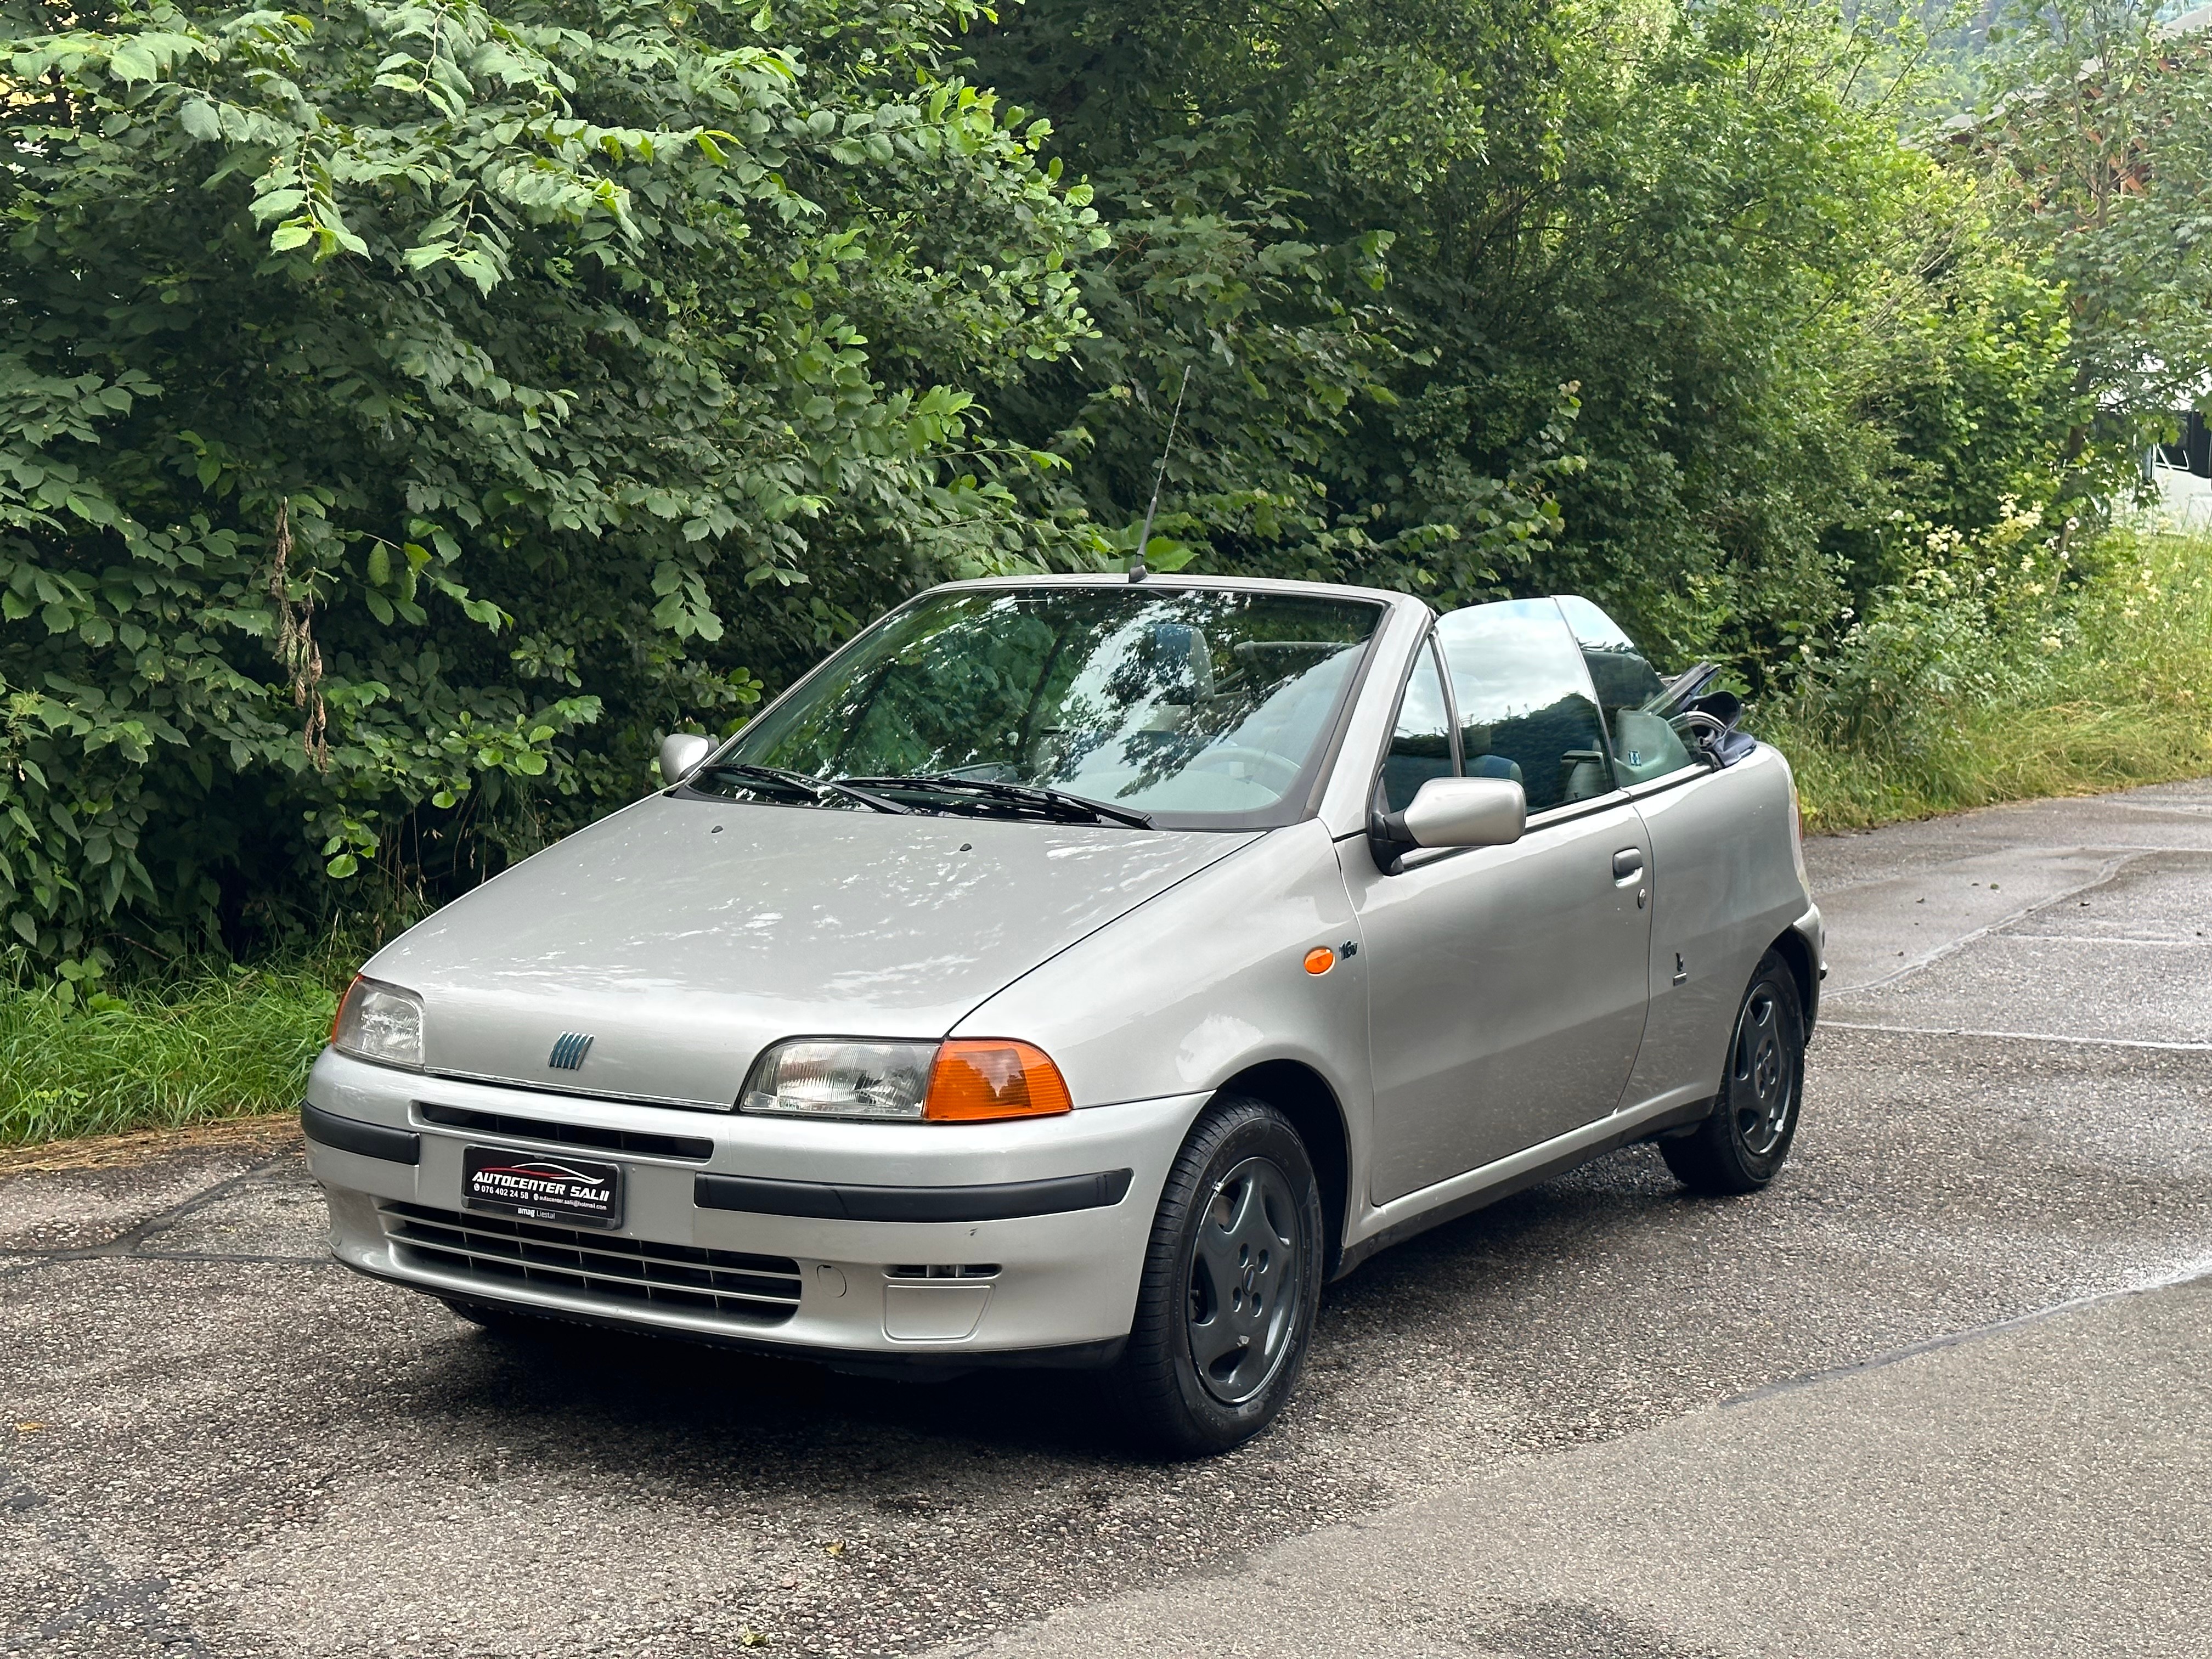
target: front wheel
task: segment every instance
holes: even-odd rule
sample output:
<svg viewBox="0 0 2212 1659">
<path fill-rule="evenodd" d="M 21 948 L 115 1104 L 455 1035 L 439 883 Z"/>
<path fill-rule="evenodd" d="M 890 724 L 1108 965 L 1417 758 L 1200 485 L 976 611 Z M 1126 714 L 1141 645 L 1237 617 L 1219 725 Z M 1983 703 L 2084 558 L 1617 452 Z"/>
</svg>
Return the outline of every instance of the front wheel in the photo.
<svg viewBox="0 0 2212 1659">
<path fill-rule="evenodd" d="M 1769 1184 L 1786 1163 L 1798 1123 L 1802 1091 L 1805 1036 L 1801 1000 L 1795 975 L 1779 954 L 1771 951 L 1760 959 L 1740 1007 L 1714 1111 L 1693 1133 L 1659 1143 L 1663 1158 L 1676 1177 L 1696 1191 L 1724 1195 L 1748 1194 Z"/>
<path fill-rule="evenodd" d="M 1128 1346 L 1109 1382 L 1125 1423 L 1138 1441 L 1150 1449 L 1187 1458 L 1225 1451 L 1256 1434 L 1275 1417 L 1290 1395 L 1310 1341 L 1320 1293 L 1322 1215 L 1317 1184 L 1303 1141 L 1283 1115 L 1256 1099 L 1230 1097 L 1212 1103 L 1194 1125 L 1169 1174 L 1150 1239 Z"/>
</svg>

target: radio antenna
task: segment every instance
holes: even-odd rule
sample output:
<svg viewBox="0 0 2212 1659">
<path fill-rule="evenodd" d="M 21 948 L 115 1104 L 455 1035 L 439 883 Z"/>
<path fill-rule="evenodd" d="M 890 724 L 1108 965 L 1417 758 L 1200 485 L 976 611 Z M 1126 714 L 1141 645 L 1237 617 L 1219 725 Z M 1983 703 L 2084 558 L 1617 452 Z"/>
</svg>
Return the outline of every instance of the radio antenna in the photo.
<svg viewBox="0 0 2212 1659">
<path fill-rule="evenodd" d="M 1187 364 L 1184 368 L 1168 435 L 1156 475 L 1155 487 L 1144 520 L 1137 548 L 1127 568 L 1127 579 L 1132 584 L 1145 580 L 1149 573 L 1145 556 L 1164 476 L 1179 423 L 1180 412 L 1192 368 Z"/>
</svg>

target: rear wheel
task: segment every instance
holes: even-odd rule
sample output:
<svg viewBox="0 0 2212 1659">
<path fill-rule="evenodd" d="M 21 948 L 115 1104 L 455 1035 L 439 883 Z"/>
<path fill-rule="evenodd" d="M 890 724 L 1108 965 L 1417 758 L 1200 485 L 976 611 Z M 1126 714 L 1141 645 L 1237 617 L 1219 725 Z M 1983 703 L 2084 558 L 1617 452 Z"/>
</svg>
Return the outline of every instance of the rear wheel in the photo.
<svg viewBox="0 0 2212 1659">
<path fill-rule="evenodd" d="M 1778 953 L 1769 951 L 1759 962 L 1741 1005 L 1714 1112 L 1692 1134 L 1660 1142 L 1662 1156 L 1677 1178 L 1697 1191 L 1723 1195 L 1747 1194 L 1768 1185 L 1786 1163 L 1798 1122 L 1803 1081 L 1804 1024 L 1796 976 Z"/>
<path fill-rule="evenodd" d="M 1281 1113 L 1259 1101 L 1230 1097 L 1211 1105 L 1192 1129 L 1167 1179 L 1149 1244 L 1129 1342 L 1109 1385 L 1131 1434 L 1147 1449 L 1175 1456 L 1200 1456 L 1227 1450 L 1257 1433 L 1278 1414 L 1294 1385 L 1308 1347 L 1319 1297 L 1322 1218 L 1317 1184 L 1302 1139 Z"/>
</svg>

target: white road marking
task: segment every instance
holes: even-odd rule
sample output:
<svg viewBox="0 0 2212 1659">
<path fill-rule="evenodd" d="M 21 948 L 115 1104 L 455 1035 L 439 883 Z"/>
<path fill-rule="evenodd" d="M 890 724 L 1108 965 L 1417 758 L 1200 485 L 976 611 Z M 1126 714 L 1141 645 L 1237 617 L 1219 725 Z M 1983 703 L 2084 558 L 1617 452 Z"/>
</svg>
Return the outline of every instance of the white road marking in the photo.
<svg viewBox="0 0 2212 1659">
<path fill-rule="evenodd" d="M 2212 1042 L 2166 1042 L 2061 1034 L 1855 1023 L 1825 1018 L 1819 1018 L 1814 1031 L 1832 1029 L 1888 1034 L 1982 1038 L 2091 1046 L 2106 1046 L 2172 1052 L 2212 1052 Z"/>
</svg>

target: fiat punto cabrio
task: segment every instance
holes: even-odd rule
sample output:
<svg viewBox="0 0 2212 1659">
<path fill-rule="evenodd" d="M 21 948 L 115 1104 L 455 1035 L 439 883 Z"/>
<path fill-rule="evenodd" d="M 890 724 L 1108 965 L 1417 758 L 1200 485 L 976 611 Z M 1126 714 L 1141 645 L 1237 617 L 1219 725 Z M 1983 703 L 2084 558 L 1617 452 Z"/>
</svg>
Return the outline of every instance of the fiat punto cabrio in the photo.
<svg viewBox="0 0 2212 1659">
<path fill-rule="evenodd" d="M 1680 1180 L 1709 1194 L 1748 1194 L 1772 1180 L 1791 1150 L 1823 953 L 1784 758 L 1735 728 L 1741 707 L 1703 666 L 1667 679 L 1596 605 L 1575 597 L 1490 603 L 1442 615 L 1406 594 L 1303 583 L 1158 577 L 988 580 L 929 590 L 864 630 L 722 744 L 672 735 L 658 792 L 505 872 L 380 950 L 348 993 L 301 1109 L 340 1260 L 489 1324 L 535 1318 L 638 1328 L 872 1370 L 1016 1364 L 1100 1368 L 1132 1428 L 1161 1450 L 1189 1455 L 1235 1445 L 1275 1416 L 1299 1373 L 1322 1286 L 1388 1245 L 1626 1144 L 1653 1140 Z"/>
</svg>

